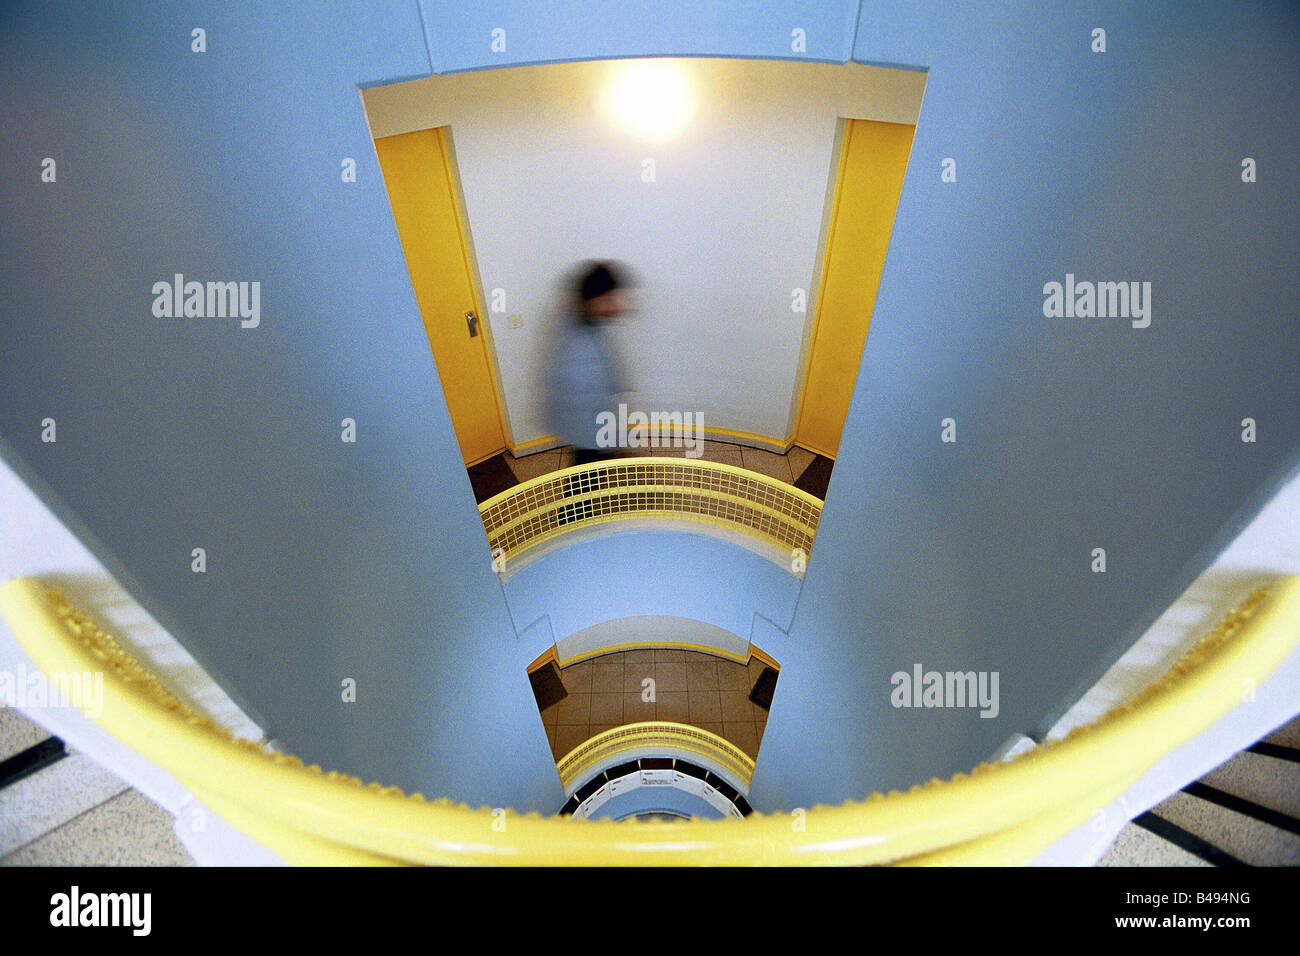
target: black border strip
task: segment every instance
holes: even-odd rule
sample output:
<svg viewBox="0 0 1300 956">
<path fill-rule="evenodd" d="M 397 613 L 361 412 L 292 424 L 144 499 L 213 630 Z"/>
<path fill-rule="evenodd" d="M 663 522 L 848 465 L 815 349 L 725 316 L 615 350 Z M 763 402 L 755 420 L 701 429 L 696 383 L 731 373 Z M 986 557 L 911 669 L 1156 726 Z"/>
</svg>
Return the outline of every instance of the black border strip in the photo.
<svg viewBox="0 0 1300 956">
<path fill-rule="evenodd" d="M 1295 762 L 1300 762 L 1300 749 L 1272 743 L 1265 741 L 1260 741 L 1245 749 L 1248 752 Z"/>
<path fill-rule="evenodd" d="M 602 785 L 636 770 L 657 770 L 670 769 L 706 782 L 736 806 L 745 818 L 754 812 L 744 796 L 718 775 L 681 758 L 665 757 L 642 757 L 635 760 L 615 765 L 598 772 L 570 796 L 558 812 L 557 816 L 571 816 L 588 798 L 596 793 Z"/>
<path fill-rule="evenodd" d="M 52 736 L 0 762 L 0 790 L 47 767 L 68 755 L 63 739 Z"/>
</svg>

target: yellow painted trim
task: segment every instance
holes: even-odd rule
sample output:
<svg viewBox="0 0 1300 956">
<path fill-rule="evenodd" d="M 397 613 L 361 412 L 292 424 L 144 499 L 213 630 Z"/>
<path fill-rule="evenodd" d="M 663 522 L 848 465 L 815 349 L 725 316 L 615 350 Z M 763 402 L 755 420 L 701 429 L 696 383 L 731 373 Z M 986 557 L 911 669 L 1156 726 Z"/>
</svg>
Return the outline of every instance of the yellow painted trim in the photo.
<svg viewBox="0 0 1300 956">
<path fill-rule="evenodd" d="M 503 453 L 504 449 L 499 449 L 472 459 L 465 462 L 465 467 L 468 469 L 498 456 Z"/>
<path fill-rule="evenodd" d="M 988 864 L 1027 859 L 1067 832 L 1081 809 L 1123 791 L 1166 754 L 1192 739 L 1242 703 L 1242 687 L 1259 685 L 1300 645 L 1300 576 L 1290 576 L 1254 591 L 1152 687 L 1099 720 L 1004 763 L 983 764 L 968 773 L 836 807 L 813 807 L 798 830 L 787 813 L 754 814 L 741 821 L 696 821 L 650 825 L 566 820 L 505 811 L 505 829 L 491 810 L 426 799 L 315 767 L 252 742 L 239 740 L 186 707 L 90 619 L 36 579 L 11 580 L 0 589 L 0 609 L 19 645 L 39 669 L 49 672 L 102 672 L 104 679 L 97 725 L 164 770 L 233 823 L 294 863 L 406 862 L 427 864 L 618 865 L 852 864 L 956 860 Z"/>
<path fill-rule="evenodd" d="M 559 663 L 556 653 L 556 647 L 552 645 L 530 663 L 526 668 L 526 673 L 530 674 L 539 669 L 548 663 L 553 662 L 559 667 L 565 666 Z"/>
<path fill-rule="evenodd" d="M 779 673 L 780 669 L 780 665 L 776 660 L 751 643 L 750 648 L 750 656 L 757 659 L 765 665 L 775 670 Z"/>
<path fill-rule="evenodd" d="M 704 429 L 706 440 L 712 440 L 707 437 L 714 434 L 744 439 L 749 442 L 783 450 L 779 454 L 786 454 L 794 442 L 794 435 L 782 439 L 751 432 L 734 429 L 717 427 L 706 427 Z"/>
<path fill-rule="evenodd" d="M 800 442 L 796 442 L 797 445 L 805 450 L 817 455 L 830 459 L 833 463 L 836 459 L 836 454 L 831 453 L 811 443 Z"/>
<path fill-rule="evenodd" d="M 810 448 L 800 433 L 807 397 L 808 382 L 822 317 L 823 304 L 830 271 L 831 252 L 839 217 L 849 152 L 849 146 L 853 123 L 841 117 L 840 155 L 837 168 L 830 220 L 825 239 L 824 247 L 821 251 L 822 271 L 818 285 L 818 290 L 812 328 L 801 374 L 800 396 L 795 417 L 794 441 L 809 450 L 825 455 L 824 451 Z"/>
<path fill-rule="evenodd" d="M 638 649 L 684 650 L 695 651 L 725 658 L 737 663 L 746 664 L 749 659 L 744 655 L 737 655 L 712 646 L 686 642 L 634 642 L 603 647 L 599 649 L 582 653 L 558 662 L 558 666 L 562 668 L 606 654 Z"/>
<path fill-rule="evenodd" d="M 519 453 L 522 452 L 529 455 L 528 449 L 550 443 L 558 445 L 563 443 L 559 436 L 552 435 L 530 440 L 521 444 L 512 444 L 509 449 L 516 457 L 520 457 Z M 543 451 L 551 449 L 540 449 Z"/>
<path fill-rule="evenodd" d="M 806 355 L 795 431 L 796 441 L 834 459 L 838 449 L 868 337 L 915 136 L 915 125 L 846 118 L 833 210 L 825 244 L 815 318 Z"/>
<path fill-rule="evenodd" d="M 744 447 L 762 446 L 766 449 L 782 449 L 773 453 L 786 454 L 795 443 L 793 434 L 785 439 L 780 439 L 740 430 L 707 426 L 702 429 L 705 441 L 712 441 L 724 444 L 737 444 L 714 436 L 723 436 L 742 439 L 751 444 L 745 444 Z M 562 445 L 562 439 L 554 435 L 529 440 L 523 443 L 510 445 L 512 452 L 519 452 L 540 445 L 551 443 Z M 650 434 L 659 435 L 662 429 L 648 425 L 644 428 Z M 674 437 L 678 437 L 679 432 L 675 430 L 670 433 Z"/>
</svg>

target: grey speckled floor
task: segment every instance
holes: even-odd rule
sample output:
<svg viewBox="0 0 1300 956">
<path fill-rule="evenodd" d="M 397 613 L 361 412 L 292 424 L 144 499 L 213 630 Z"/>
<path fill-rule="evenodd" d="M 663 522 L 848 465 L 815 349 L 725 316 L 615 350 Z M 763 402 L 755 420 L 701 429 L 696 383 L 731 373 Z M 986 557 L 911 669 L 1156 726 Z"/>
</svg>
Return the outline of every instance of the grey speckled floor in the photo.
<svg viewBox="0 0 1300 956">
<path fill-rule="evenodd" d="M 1300 836 L 1185 793 L 1177 793 L 1152 810 L 1155 814 L 1219 848 L 1242 861 L 1255 866 L 1300 866 Z"/>
<path fill-rule="evenodd" d="M 1251 866 L 1300 866 L 1300 835 L 1194 794 L 1179 792 L 1151 810 L 1154 814 Z M 1200 779 L 1201 783 L 1269 810 L 1300 819 L 1300 763 L 1280 757 L 1242 751 Z M 1128 824 L 1097 865 L 1102 866 L 1142 866 L 1149 865 L 1194 866 L 1209 865 L 1194 854 L 1134 824 Z M 1300 717 L 1264 738 L 1269 743 L 1300 750 Z"/>
<path fill-rule="evenodd" d="M 0 860 L 0 866 L 70 865 L 75 866 L 188 866 L 193 862 L 172 831 L 172 816 L 137 791 L 125 790 L 116 796 L 67 822 Z"/>
<path fill-rule="evenodd" d="M 1300 750 L 1300 716 L 1297 717 L 1265 738 L 1268 742 Z"/>
<path fill-rule="evenodd" d="M 14 709 L 0 704 L 0 762 L 40 742 L 50 736 L 45 730 Z"/>
<path fill-rule="evenodd" d="M 0 790 L 0 859 L 73 819 L 124 792 L 128 788 L 122 780 L 100 767 L 82 754 L 71 754 L 57 762 Z"/>
<path fill-rule="evenodd" d="M 1243 752 L 1200 779 L 1203 783 L 1268 808 L 1300 819 L 1300 764 L 1265 755 Z"/>
<path fill-rule="evenodd" d="M 0 866 L 81 865 L 173 866 L 193 863 L 176 836 L 170 814 L 81 753 L 72 753 L 20 780 L 0 788 Z M 50 737 L 46 731 L 14 709 L 0 706 L 0 760 L 6 759 Z"/>
<path fill-rule="evenodd" d="M 1212 865 L 1189 852 L 1137 825 L 1130 823 L 1120 831 L 1115 842 L 1095 865 L 1103 867 L 1161 866 L 1194 867 L 1208 867 Z"/>
</svg>

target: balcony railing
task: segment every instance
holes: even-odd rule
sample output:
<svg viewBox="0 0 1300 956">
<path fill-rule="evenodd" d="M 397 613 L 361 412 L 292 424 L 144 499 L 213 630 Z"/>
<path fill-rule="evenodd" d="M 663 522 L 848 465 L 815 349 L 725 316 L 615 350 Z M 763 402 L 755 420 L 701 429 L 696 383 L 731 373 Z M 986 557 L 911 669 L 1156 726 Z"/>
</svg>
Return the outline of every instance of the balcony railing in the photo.
<svg viewBox="0 0 1300 956">
<path fill-rule="evenodd" d="M 597 766 L 617 757 L 656 751 L 663 753 L 687 752 L 721 768 L 747 788 L 752 781 L 754 761 L 738 747 L 721 737 L 699 728 L 672 722 L 640 722 L 613 728 L 595 736 L 580 744 L 558 761 L 557 768 L 566 791 L 575 783 L 589 776 Z"/>
<path fill-rule="evenodd" d="M 822 501 L 782 481 L 726 464 L 691 459 L 650 457 L 619 459 L 571 467 L 533 479 L 501 493 L 481 504 L 479 509 L 493 554 L 508 564 L 529 549 L 565 533 L 610 522 L 662 518 L 690 521 L 704 530 L 738 533 L 759 541 L 784 564 L 795 554 L 809 555 L 822 509 Z"/>
<path fill-rule="evenodd" d="M 0 608 L 28 656 L 47 673 L 104 672 L 99 724 L 146 758 L 167 770 L 203 804 L 291 863 L 591 865 L 955 863 L 1002 864 L 1026 862 L 1116 798 L 1160 758 L 1198 735 L 1242 702 L 1242 687 L 1259 685 L 1300 644 L 1300 577 L 1287 577 L 1256 591 L 1148 690 L 1094 723 L 1005 763 L 979 765 L 969 773 L 835 807 L 769 814 L 754 813 L 745 819 L 652 824 L 581 821 L 467 807 L 303 765 L 301 761 L 232 736 L 182 704 L 93 621 L 36 579 L 17 579 L 0 588 Z"/>
</svg>

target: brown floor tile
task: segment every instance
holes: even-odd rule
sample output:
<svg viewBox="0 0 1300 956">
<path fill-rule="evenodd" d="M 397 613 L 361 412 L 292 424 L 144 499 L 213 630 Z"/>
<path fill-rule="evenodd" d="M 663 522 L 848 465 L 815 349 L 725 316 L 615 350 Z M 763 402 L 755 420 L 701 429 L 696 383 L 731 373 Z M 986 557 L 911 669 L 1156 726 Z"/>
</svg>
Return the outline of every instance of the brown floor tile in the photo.
<svg viewBox="0 0 1300 956">
<path fill-rule="evenodd" d="M 656 665 L 652 662 L 634 662 L 626 665 L 624 671 L 624 679 L 622 689 L 624 693 L 641 693 L 645 687 L 644 680 L 656 678 Z"/>
<path fill-rule="evenodd" d="M 654 661 L 657 663 L 684 663 L 687 659 L 687 651 L 679 649 L 656 648 L 654 651 Z"/>
<path fill-rule="evenodd" d="M 626 693 L 623 697 L 623 723 L 635 723 L 657 720 L 657 701 L 644 701 L 640 693 Z"/>
<path fill-rule="evenodd" d="M 553 753 L 556 749 L 557 733 L 557 728 L 554 726 L 548 726 L 546 730 L 548 742 Z"/>
<path fill-rule="evenodd" d="M 741 722 L 750 722 L 754 721 L 753 712 L 753 706 L 748 699 L 747 694 L 741 691 L 722 691 L 720 695 L 722 719 L 724 723 Z"/>
<path fill-rule="evenodd" d="M 712 462 L 716 462 L 744 468 L 740 447 L 734 444 L 714 441 L 705 441 L 704 460 Z"/>
<path fill-rule="evenodd" d="M 724 731 L 723 736 L 742 750 L 752 758 L 757 758 L 759 738 L 753 722 L 749 721 L 742 722 L 724 722 Z"/>
<path fill-rule="evenodd" d="M 511 453 L 507 452 L 505 456 L 506 464 L 521 483 L 559 469 L 560 452 L 557 448 L 545 452 L 541 452 L 519 458 L 515 458 Z"/>
<path fill-rule="evenodd" d="M 709 722 L 705 723 L 699 723 L 693 724 L 698 728 L 725 738 L 724 729 L 724 725 L 720 722 Z"/>
<path fill-rule="evenodd" d="M 793 480 L 797 480 L 808 466 L 817 456 L 813 453 L 796 445 L 786 455 Z"/>
<path fill-rule="evenodd" d="M 623 723 L 623 703 L 624 695 L 620 693 L 593 693 L 591 696 L 590 719 L 591 724 L 602 724 L 617 725 Z"/>
<path fill-rule="evenodd" d="M 624 663 L 650 663 L 654 661 L 654 648 L 633 648 L 622 652 Z"/>
<path fill-rule="evenodd" d="M 576 458 L 576 453 L 572 446 L 565 446 L 559 450 L 559 462 L 558 467 L 562 469 L 574 466 Z"/>
<path fill-rule="evenodd" d="M 716 663 L 713 659 L 703 660 L 692 660 L 687 662 L 687 691 L 717 691 L 718 685 Z"/>
<path fill-rule="evenodd" d="M 789 464 L 784 456 L 763 450 L 746 447 L 741 447 L 741 453 L 745 468 L 793 485 L 793 479 Z"/>
<path fill-rule="evenodd" d="M 678 723 L 688 723 L 690 718 L 688 694 L 684 692 L 661 693 L 657 694 L 656 709 L 656 719 Z"/>
<path fill-rule="evenodd" d="M 602 658 L 593 665 L 592 692 L 612 693 L 623 691 L 623 666 L 621 662 L 611 663 Z"/>
<path fill-rule="evenodd" d="M 585 725 L 589 723 L 591 694 L 582 693 L 580 694 L 571 694 L 556 705 L 557 715 L 557 724 L 561 726 Z"/>
<path fill-rule="evenodd" d="M 541 715 L 544 727 L 552 728 L 558 724 L 558 703 L 541 711 Z"/>
<path fill-rule="evenodd" d="M 683 692 L 688 689 L 687 674 L 687 663 L 655 663 L 654 668 L 654 674 L 658 693 L 675 692 Z"/>
<path fill-rule="evenodd" d="M 719 661 L 716 666 L 719 688 L 723 690 L 743 690 L 747 693 L 752 688 L 753 682 L 747 666 L 724 661 Z"/>
<path fill-rule="evenodd" d="M 688 692 L 688 701 L 691 723 L 696 724 L 703 722 L 716 722 L 721 721 L 721 712 L 720 695 L 715 691 Z"/>
<path fill-rule="evenodd" d="M 591 692 L 593 669 L 592 663 L 588 661 L 571 665 L 560 670 L 561 680 L 566 690 L 572 693 Z"/>
<path fill-rule="evenodd" d="M 588 738 L 588 730 L 590 725 L 585 723 L 580 725 L 560 725 L 556 731 L 556 741 L 554 750 L 557 760 L 564 756 Z"/>
<path fill-rule="evenodd" d="M 602 724 L 592 723 L 588 729 L 589 731 L 588 738 L 596 736 L 609 730 L 615 729 L 621 724 L 600 723 Z"/>
</svg>

